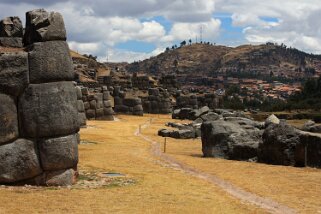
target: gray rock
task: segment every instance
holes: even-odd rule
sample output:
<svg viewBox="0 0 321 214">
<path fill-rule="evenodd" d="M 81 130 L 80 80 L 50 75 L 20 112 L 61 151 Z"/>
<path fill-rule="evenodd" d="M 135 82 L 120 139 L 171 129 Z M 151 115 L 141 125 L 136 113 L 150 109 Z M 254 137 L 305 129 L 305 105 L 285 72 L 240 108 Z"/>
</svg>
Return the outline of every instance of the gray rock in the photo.
<svg viewBox="0 0 321 214">
<path fill-rule="evenodd" d="M 123 104 L 127 106 L 132 107 L 139 105 L 143 104 L 142 103 L 140 98 L 126 98 L 123 100 Z"/>
<path fill-rule="evenodd" d="M 319 124 L 317 124 L 313 121 L 309 121 L 307 122 L 306 122 L 302 128 L 303 131 L 311 132 L 316 133 L 321 133 L 321 125 Z"/>
<path fill-rule="evenodd" d="M 19 17 L 7 17 L 0 21 L 0 37 L 18 37 L 22 38 L 23 34 L 23 28 L 22 23 Z"/>
<path fill-rule="evenodd" d="M 195 132 L 192 130 L 177 130 L 175 131 L 174 131 L 170 133 L 170 137 L 178 139 L 191 139 L 195 138 Z"/>
<path fill-rule="evenodd" d="M 89 104 L 90 104 L 90 108 L 92 109 L 96 109 L 97 108 L 97 104 L 96 100 L 91 100 Z"/>
<path fill-rule="evenodd" d="M 265 127 L 265 123 L 261 123 L 261 122 L 254 121 L 250 119 L 239 117 L 227 117 L 223 120 L 234 123 L 238 123 L 240 125 L 244 128 L 249 129 L 253 129 L 257 128 L 260 129 L 264 129 Z"/>
<path fill-rule="evenodd" d="M 257 152 L 258 146 L 261 141 L 262 132 L 258 130 L 252 131 L 247 130 L 242 128 L 239 124 L 218 120 L 220 121 L 208 122 L 204 122 L 201 127 L 202 143 L 202 150 L 205 157 L 214 157 L 227 159 L 238 160 L 247 160 L 253 158 L 257 156 Z"/>
<path fill-rule="evenodd" d="M 82 100 L 82 96 L 83 98 L 82 94 L 82 90 L 78 85 L 76 88 L 77 94 L 77 98 L 78 100 Z"/>
<path fill-rule="evenodd" d="M 265 126 L 267 127 L 272 124 L 280 124 L 280 120 L 273 114 L 269 116 L 265 121 Z"/>
<path fill-rule="evenodd" d="M 102 102 L 104 103 L 104 107 L 107 108 L 113 107 L 112 106 L 112 102 L 110 100 Z"/>
<path fill-rule="evenodd" d="M 142 105 L 137 105 L 133 107 L 133 110 L 136 111 L 143 111 L 143 109 Z"/>
<path fill-rule="evenodd" d="M 30 83 L 43 83 L 59 81 L 70 81 L 74 80 L 75 76 L 72 61 L 67 43 L 63 41 L 52 41 L 46 42 L 35 43 L 29 46 L 28 45 L 29 59 L 29 73 Z"/>
<path fill-rule="evenodd" d="M 104 116 L 104 109 L 102 108 L 100 109 L 96 109 L 96 118 L 100 118 Z"/>
<path fill-rule="evenodd" d="M 79 112 L 85 112 L 85 109 L 84 104 L 82 100 L 78 100 L 77 103 L 77 108 Z"/>
<path fill-rule="evenodd" d="M 103 96 L 103 100 L 109 100 L 110 98 L 110 93 L 108 91 L 104 91 Z"/>
<path fill-rule="evenodd" d="M 148 94 L 152 96 L 159 96 L 159 89 L 155 88 L 149 88 L 148 90 Z"/>
<path fill-rule="evenodd" d="M 14 96 L 19 96 L 28 85 L 29 83 L 29 73 L 28 68 L 29 70 L 28 61 L 28 54 L 24 52 L 21 52 L 17 53 L 5 53 L 0 55 L 0 92 L 6 93 L 11 95 Z"/>
<path fill-rule="evenodd" d="M 199 109 L 192 110 L 189 114 L 189 115 L 188 119 L 193 120 L 194 120 L 202 116 L 203 115 L 208 113 L 210 109 L 206 106 L 203 107 Z"/>
<path fill-rule="evenodd" d="M 114 115 L 114 112 L 112 108 L 110 107 L 108 108 L 104 108 L 104 115 Z"/>
<path fill-rule="evenodd" d="M 69 186 L 73 185 L 76 181 L 76 173 L 73 169 L 69 169 L 67 170 L 63 170 L 51 172 L 46 172 L 46 176 L 45 185 L 48 186 Z"/>
<path fill-rule="evenodd" d="M 74 135 L 70 135 L 65 137 L 54 138 L 48 139 L 41 139 L 38 144 L 42 167 L 46 171 L 50 171 L 66 169 L 71 168 L 77 166 L 78 160 L 78 138 L 79 140 L 78 133 Z"/>
<path fill-rule="evenodd" d="M 166 137 L 170 137 L 171 133 L 172 131 L 173 133 L 173 131 L 165 129 L 162 129 L 158 131 L 158 136 Z"/>
<path fill-rule="evenodd" d="M 78 113 L 79 123 L 80 127 L 86 127 L 86 119 L 87 121 L 86 114 L 84 113 Z"/>
<path fill-rule="evenodd" d="M 90 103 L 88 102 L 84 102 L 84 106 L 85 110 L 91 109 L 90 108 Z"/>
<path fill-rule="evenodd" d="M 88 109 L 90 110 L 86 110 L 86 115 L 87 119 L 95 119 L 96 117 L 96 111 L 93 109 Z"/>
<path fill-rule="evenodd" d="M 50 41 L 60 40 L 65 41 L 66 39 L 66 32 L 64 22 L 62 17 L 60 13 L 52 12 L 48 13 L 43 9 L 35 9 L 37 10 L 30 11 L 26 13 L 26 28 L 24 38 L 24 44 L 27 45 L 37 42 L 41 42 Z"/>
<path fill-rule="evenodd" d="M 204 121 L 215 121 L 220 119 L 220 117 L 217 113 L 211 112 L 210 112 L 206 114 L 201 116 L 200 118 Z"/>
<path fill-rule="evenodd" d="M 0 94 L 0 104 L 1 102 L 0 109 L 0 145 L 18 138 L 19 134 L 18 127 L 18 118 L 16 105 L 14 101 L 10 96 L 2 94 Z"/>
<path fill-rule="evenodd" d="M 77 106 L 77 97 L 75 88 L 72 82 L 54 82 L 56 83 L 35 84 L 37 85 L 32 84 L 28 87 L 19 99 L 20 119 L 20 123 L 24 136 L 34 138 L 41 138 L 70 135 L 79 131 L 79 124 Z"/>
<path fill-rule="evenodd" d="M 6 47 L 21 48 L 23 47 L 22 38 L 16 37 L 0 37 L 0 46 Z"/>
<path fill-rule="evenodd" d="M 42 172 L 39 161 L 37 155 L 37 147 L 35 143 L 31 141 L 23 139 L 18 139 L 12 143 L 1 146 L 0 153 L 0 183 L 13 183 L 31 178 L 40 175 Z"/>
</svg>

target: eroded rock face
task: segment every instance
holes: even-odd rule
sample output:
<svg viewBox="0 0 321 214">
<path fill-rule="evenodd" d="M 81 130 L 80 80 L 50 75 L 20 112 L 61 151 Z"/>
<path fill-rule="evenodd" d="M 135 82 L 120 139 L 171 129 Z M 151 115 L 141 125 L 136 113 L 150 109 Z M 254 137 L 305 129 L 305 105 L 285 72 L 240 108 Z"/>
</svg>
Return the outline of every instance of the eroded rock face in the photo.
<svg viewBox="0 0 321 214">
<path fill-rule="evenodd" d="M 261 139 L 262 132 L 257 129 L 247 130 L 237 123 L 234 123 L 221 120 L 216 121 L 203 123 L 201 127 L 202 137 L 202 150 L 205 157 L 213 157 L 229 159 L 238 160 L 248 160 L 257 156 L 257 149 Z"/>
<path fill-rule="evenodd" d="M 74 80 L 74 72 L 72 64 L 72 60 L 70 54 L 68 44 L 64 41 L 52 41 L 48 42 L 42 42 L 33 44 L 28 47 L 29 55 L 30 83 L 34 84 L 37 83 L 44 83 L 60 81 L 70 81 Z"/>
<path fill-rule="evenodd" d="M 37 156 L 37 147 L 35 142 L 29 140 L 23 139 L 19 139 L 15 141 L 15 142 L 1 146 L 0 153 L 0 183 L 13 183 L 19 181 L 28 179 L 36 176 L 42 174 L 42 169 L 41 169 L 39 160 Z"/>
<path fill-rule="evenodd" d="M 72 82 L 53 82 L 55 83 L 36 84 L 32 84 L 28 87 L 20 98 L 19 102 L 21 121 L 21 126 L 24 136 L 34 138 L 42 138 L 56 136 L 63 136 L 75 133 L 79 131 L 79 124 L 77 106 L 77 97 L 75 88 Z"/>
<path fill-rule="evenodd" d="M 19 135 L 18 126 L 17 110 L 16 105 L 14 101 L 10 96 L 2 94 L 0 94 L 0 104 L 1 102 L 0 109 L 0 145 L 18 138 Z"/>
<path fill-rule="evenodd" d="M 37 42 L 42 42 L 58 40 L 62 41 L 66 41 L 66 32 L 64 22 L 62 17 L 60 13 L 54 12 L 48 12 L 43 9 L 35 9 L 37 10 L 30 11 L 26 13 L 26 28 L 24 38 L 24 44 L 27 45 Z"/>
<path fill-rule="evenodd" d="M 28 58 L 28 54 L 24 52 L 21 52 L 17 53 L 7 53 L 1 54 L 0 59 L 0 92 L 9 94 L 13 96 L 17 96 L 20 95 L 27 86 L 29 83 Z"/>
</svg>

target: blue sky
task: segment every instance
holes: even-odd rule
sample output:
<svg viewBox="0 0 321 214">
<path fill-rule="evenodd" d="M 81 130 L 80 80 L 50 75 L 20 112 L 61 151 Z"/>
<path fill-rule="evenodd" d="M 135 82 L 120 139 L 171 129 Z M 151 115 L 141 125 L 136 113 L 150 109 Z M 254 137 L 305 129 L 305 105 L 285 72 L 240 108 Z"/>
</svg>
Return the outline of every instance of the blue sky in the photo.
<svg viewBox="0 0 321 214">
<path fill-rule="evenodd" d="M 271 0 L 267 1 L 259 0 L 134 0 L 49 0 L 0 0 L 1 17 L 18 16 L 24 21 L 25 12 L 37 8 L 44 8 L 49 11 L 59 12 L 63 15 L 68 35 L 68 42 L 71 49 L 83 53 L 96 55 L 102 61 L 107 60 L 107 54 L 110 61 L 126 61 L 130 62 L 144 59 L 158 54 L 174 44 L 178 44 L 182 41 L 191 38 L 194 42 L 196 37 L 200 38 L 200 29 L 202 25 L 204 41 L 230 46 L 236 46 L 244 44 L 260 44 L 268 42 L 284 43 L 288 46 L 294 47 L 310 53 L 321 54 L 321 7 L 320 0 Z"/>
</svg>

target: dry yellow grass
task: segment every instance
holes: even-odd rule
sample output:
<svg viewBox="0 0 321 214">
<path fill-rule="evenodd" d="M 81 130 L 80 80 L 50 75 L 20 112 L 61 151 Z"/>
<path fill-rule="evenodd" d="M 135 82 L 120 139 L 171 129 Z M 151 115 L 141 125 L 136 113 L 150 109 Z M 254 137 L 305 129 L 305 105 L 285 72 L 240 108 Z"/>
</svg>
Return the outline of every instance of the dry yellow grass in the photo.
<svg viewBox="0 0 321 214">
<path fill-rule="evenodd" d="M 260 196 L 271 198 L 280 203 L 297 210 L 301 213 L 321 213 L 321 170 L 309 168 L 299 168 L 280 166 L 276 166 L 254 163 L 241 162 L 210 158 L 202 158 L 201 143 L 201 139 L 193 140 L 183 140 L 167 139 L 167 154 L 179 161 L 193 167 L 194 168 L 217 176 L 230 182 L 235 185 L 240 187 L 247 191 L 254 193 Z M 143 134 L 148 136 L 154 140 L 160 142 L 165 141 L 161 137 L 157 136 L 157 130 L 164 127 L 165 122 L 169 122 L 169 118 L 163 117 L 155 119 L 150 128 L 143 130 Z"/>
<path fill-rule="evenodd" d="M 253 205 L 244 204 L 228 195 L 220 189 L 209 183 L 164 166 L 154 157 L 150 153 L 150 144 L 133 135 L 138 126 L 146 121 L 147 117 L 138 117 L 122 116 L 120 122 L 88 121 L 89 128 L 81 130 L 81 139 L 87 141 L 94 142 L 98 144 L 86 144 L 80 145 L 80 161 L 79 166 L 80 170 L 107 172 L 117 172 L 124 173 L 138 182 L 132 186 L 94 189 L 63 189 L 45 188 L 39 189 L 17 188 L 0 188 L 0 213 L 123 213 L 265 213 Z M 191 156 L 186 156 L 187 159 L 196 159 Z"/>
</svg>

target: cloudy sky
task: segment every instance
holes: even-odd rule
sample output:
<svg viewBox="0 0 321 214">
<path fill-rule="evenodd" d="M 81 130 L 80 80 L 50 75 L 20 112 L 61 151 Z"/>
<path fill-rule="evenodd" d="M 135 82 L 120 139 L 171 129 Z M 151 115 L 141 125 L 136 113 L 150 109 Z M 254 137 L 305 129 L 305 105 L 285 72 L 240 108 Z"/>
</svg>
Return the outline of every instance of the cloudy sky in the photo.
<svg viewBox="0 0 321 214">
<path fill-rule="evenodd" d="M 59 0 L 31 0 L 27 1 L 13 0 L 0 0 L 1 17 L 18 16 L 24 21 L 26 11 L 38 8 L 44 8 L 49 11 L 57 11 L 63 14 L 68 34 L 68 42 L 71 48 L 81 53 L 97 55 L 101 61 L 106 61 L 108 56 L 109 61 L 131 61 L 144 59 L 162 52 L 166 47 L 178 44 L 182 41 L 192 39 L 194 43 L 196 38 L 200 39 L 200 28 L 203 28 L 203 40 L 230 46 L 235 46 L 247 43 L 256 44 L 270 42 L 282 43 L 312 53 L 321 54 L 321 5 L 320 0 L 197 0 L 74 0 L 67 1 Z"/>
</svg>

